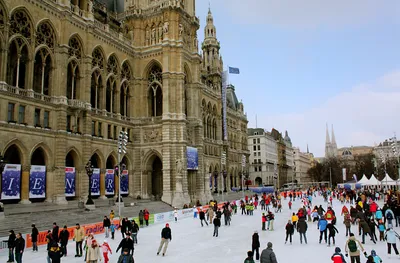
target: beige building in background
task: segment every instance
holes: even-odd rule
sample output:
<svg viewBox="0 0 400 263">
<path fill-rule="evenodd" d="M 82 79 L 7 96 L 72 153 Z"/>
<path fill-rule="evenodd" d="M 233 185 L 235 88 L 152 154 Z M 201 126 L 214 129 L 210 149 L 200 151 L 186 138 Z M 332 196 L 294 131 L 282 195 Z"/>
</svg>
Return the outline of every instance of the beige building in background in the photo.
<svg viewBox="0 0 400 263">
<path fill-rule="evenodd" d="M 229 174 L 228 185 L 236 185 L 240 180 L 241 154 L 247 154 L 247 121 L 242 104 L 235 100 L 228 110 L 230 136 L 223 142 L 221 88 L 221 76 L 223 65 L 212 14 L 208 13 L 204 41 L 202 45 L 202 55 L 199 54 L 197 32 L 200 26 L 199 20 L 195 15 L 195 0 L 138 0 L 125 2 L 124 13 L 112 13 L 96 1 L 84 0 L 0 0 L 0 153 L 9 163 L 22 164 L 21 191 L 21 202 L 28 203 L 29 173 L 30 165 L 45 165 L 47 169 L 46 184 L 46 201 L 65 203 L 65 167 L 75 167 L 77 171 L 76 186 L 77 198 L 85 199 L 88 193 L 88 179 L 84 167 L 90 159 L 95 167 L 101 169 L 101 197 L 105 198 L 105 169 L 113 169 L 117 163 L 117 139 L 121 130 L 127 131 L 129 137 L 128 152 L 122 159 L 129 172 L 129 196 L 158 199 L 178 207 L 195 200 L 204 202 L 212 197 L 209 188 L 210 173 L 221 175 L 221 151 L 226 150 L 228 158 L 225 168 Z M 186 146 L 197 147 L 199 158 L 199 167 L 197 171 L 186 170 Z"/>
</svg>

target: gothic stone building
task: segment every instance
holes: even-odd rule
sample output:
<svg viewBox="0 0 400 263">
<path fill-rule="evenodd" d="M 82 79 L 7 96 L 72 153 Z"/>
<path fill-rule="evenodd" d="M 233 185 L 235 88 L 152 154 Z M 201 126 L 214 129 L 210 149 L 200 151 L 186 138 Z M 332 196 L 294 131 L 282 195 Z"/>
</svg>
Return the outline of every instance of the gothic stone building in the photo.
<svg viewBox="0 0 400 263">
<path fill-rule="evenodd" d="M 29 173 L 31 165 L 46 165 L 46 202 L 65 202 L 65 167 L 76 167 L 76 198 L 84 199 L 88 192 L 88 179 L 84 167 L 90 159 L 94 167 L 101 168 L 100 197 L 105 198 L 105 171 L 117 165 L 117 142 L 120 131 L 127 131 L 129 138 L 128 149 L 122 160 L 129 172 L 129 195 L 133 197 L 158 198 L 167 203 L 177 206 L 196 200 L 203 202 L 211 198 L 209 183 L 210 172 L 221 174 L 221 152 L 226 148 L 228 160 L 226 169 L 232 178 L 227 184 L 236 185 L 239 179 L 240 156 L 247 153 L 246 120 L 242 105 L 236 101 L 229 111 L 231 142 L 223 141 L 222 122 L 221 77 L 223 65 L 212 16 L 209 12 L 205 29 L 205 39 L 201 46 L 203 56 L 198 51 L 197 31 L 200 27 L 199 20 L 195 15 L 195 0 L 140 0 L 126 1 L 123 12 L 118 13 L 110 12 L 100 1 L 81 0 L 0 0 L 0 153 L 8 163 L 22 164 L 21 187 L 21 202 L 29 203 Z M 197 148 L 199 157 L 198 170 L 186 171 L 186 149 L 188 145 Z"/>
</svg>

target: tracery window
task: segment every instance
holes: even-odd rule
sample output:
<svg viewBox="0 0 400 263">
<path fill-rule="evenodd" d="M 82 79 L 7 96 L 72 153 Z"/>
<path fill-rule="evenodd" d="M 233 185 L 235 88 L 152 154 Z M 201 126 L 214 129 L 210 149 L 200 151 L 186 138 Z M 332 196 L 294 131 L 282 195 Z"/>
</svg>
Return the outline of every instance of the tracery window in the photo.
<svg viewBox="0 0 400 263">
<path fill-rule="evenodd" d="M 108 112 L 112 112 L 115 113 L 116 106 L 116 99 L 115 95 L 116 91 L 116 82 L 114 78 L 112 77 L 111 77 L 107 80 L 106 93 L 106 109 Z"/>
<path fill-rule="evenodd" d="M 82 47 L 79 40 L 75 37 L 72 37 L 69 41 L 69 56 L 71 57 L 75 57 L 77 59 L 81 59 L 82 57 Z"/>
<path fill-rule="evenodd" d="M 160 67 L 156 65 L 152 67 L 148 76 L 149 89 L 148 94 L 149 102 L 149 106 L 150 116 L 162 116 L 162 101 L 163 97 L 162 92 L 162 71 Z"/>
<path fill-rule="evenodd" d="M 78 36 L 74 36 L 70 38 L 68 45 L 69 45 L 69 51 L 70 61 L 68 65 L 67 72 L 67 99 L 79 99 L 80 77 L 80 71 L 79 66 L 80 60 L 83 56 L 83 49 L 81 43 L 77 37 Z"/>
<path fill-rule="evenodd" d="M 0 29 L 4 29 L 6 22 L 6 18 L 5 11 L 3 9 L 1 5 L 0 6 Z"/>
<path fill-rule="evenodd" d="M 107 65 L 107 71 L 110 73 L 112 73 L 117 76 L 118 74 L 118 62 L 115 56 L 113 55 L 112 54 L 108 60 Z"/>
<path fill-rule="evenodd" d="M 44 46 L 38 50 L 35 56 L 34 65 L 33 86 L 33 90 L 38 93 L 46 95 L 49 95 L 51 74 L 53 65 L 50 52 L 54 51 L 55 43 L 55 34 L 53 29 L 49 23 L 45 22 L 39 25 L 37 31 L 36 42 L 36 46 Z"/>
<path fill-rule="evenodd" d="M 15 34 L 19 34 L 26 38 L 26 39 L 30 41 L 32 36 L 32 24 L 28 15 L 23 9 L 19 9 L 12 14 L 10 22 L 10 36 L 14 35 Z"/>
<path fill-rule="evenodd" d="M 121 86 L 120 97 L 120 112 L 122 116 L 129 116 L 130 106 L 130 93 L 129 86 L 127 82 L 128 81 L 124 81 Z"/>
<path fill-rule="evenodd" d="M 103 53 L 99 48 L 95 48 L 92 54 L 92 66 L 93 68 L 97 67 L 102 70 L 103 68 L 104 70 L 104 57 Z"/>
<path fill-rule="evenodd" d="M 129 63 L 124 62 L 122 66 L 121 73 L 121 80 L 124 80 L 125 79 L 130 81 L 131 79 L 131 70 L 128 64 Z"/>
</svg>

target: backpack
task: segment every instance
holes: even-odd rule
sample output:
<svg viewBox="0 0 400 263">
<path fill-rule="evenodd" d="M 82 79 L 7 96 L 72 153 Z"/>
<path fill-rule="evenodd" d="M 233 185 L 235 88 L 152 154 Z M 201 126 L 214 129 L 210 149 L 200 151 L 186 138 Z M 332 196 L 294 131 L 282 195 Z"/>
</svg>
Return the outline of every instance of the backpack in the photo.
<svg viewBox="0 0 400 263">
<path fill-rule="evenodd" d="M 348 249 L 349 247 L 350 252 L 356 252 L 357 250 L 357 245 L 355 241 L 353 240 L 349 240 L 348 245 Z"/>
<path fill-rule="evenodd" d="M 393 218 L 393 217 L 392 213 L 389 212 L 386 217 L 388 220 L 392 220 Z"/>
</svg>

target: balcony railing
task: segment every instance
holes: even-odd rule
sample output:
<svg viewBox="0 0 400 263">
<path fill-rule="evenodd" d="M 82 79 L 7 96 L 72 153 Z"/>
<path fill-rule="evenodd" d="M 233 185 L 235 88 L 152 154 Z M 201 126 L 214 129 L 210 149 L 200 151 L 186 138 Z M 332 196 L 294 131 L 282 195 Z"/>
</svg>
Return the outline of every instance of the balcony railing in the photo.
<svg viewBox="0 0 400 263">
<path fill-rule="evenodd" d="M 0 85 L 0 91 L 6 92 L 9 93 L 23 97 L 32 98 L 34 99 L 43 101 L 47 103 L 53 103 L 53 104 L 57 103 L 57 99 L 53 97 L 36 92 L 32 90 L 27 90 L 13 86 L 9 85 L 5 82 L 1 82 Z"/>
<path fill-rule="evenodd" d="M 84 109 L 85 107 L 85 102 L 78 100 L 72 99 L 68 99 L 68 105 L 73 108 L 79 108 Z"/>
</svg>

